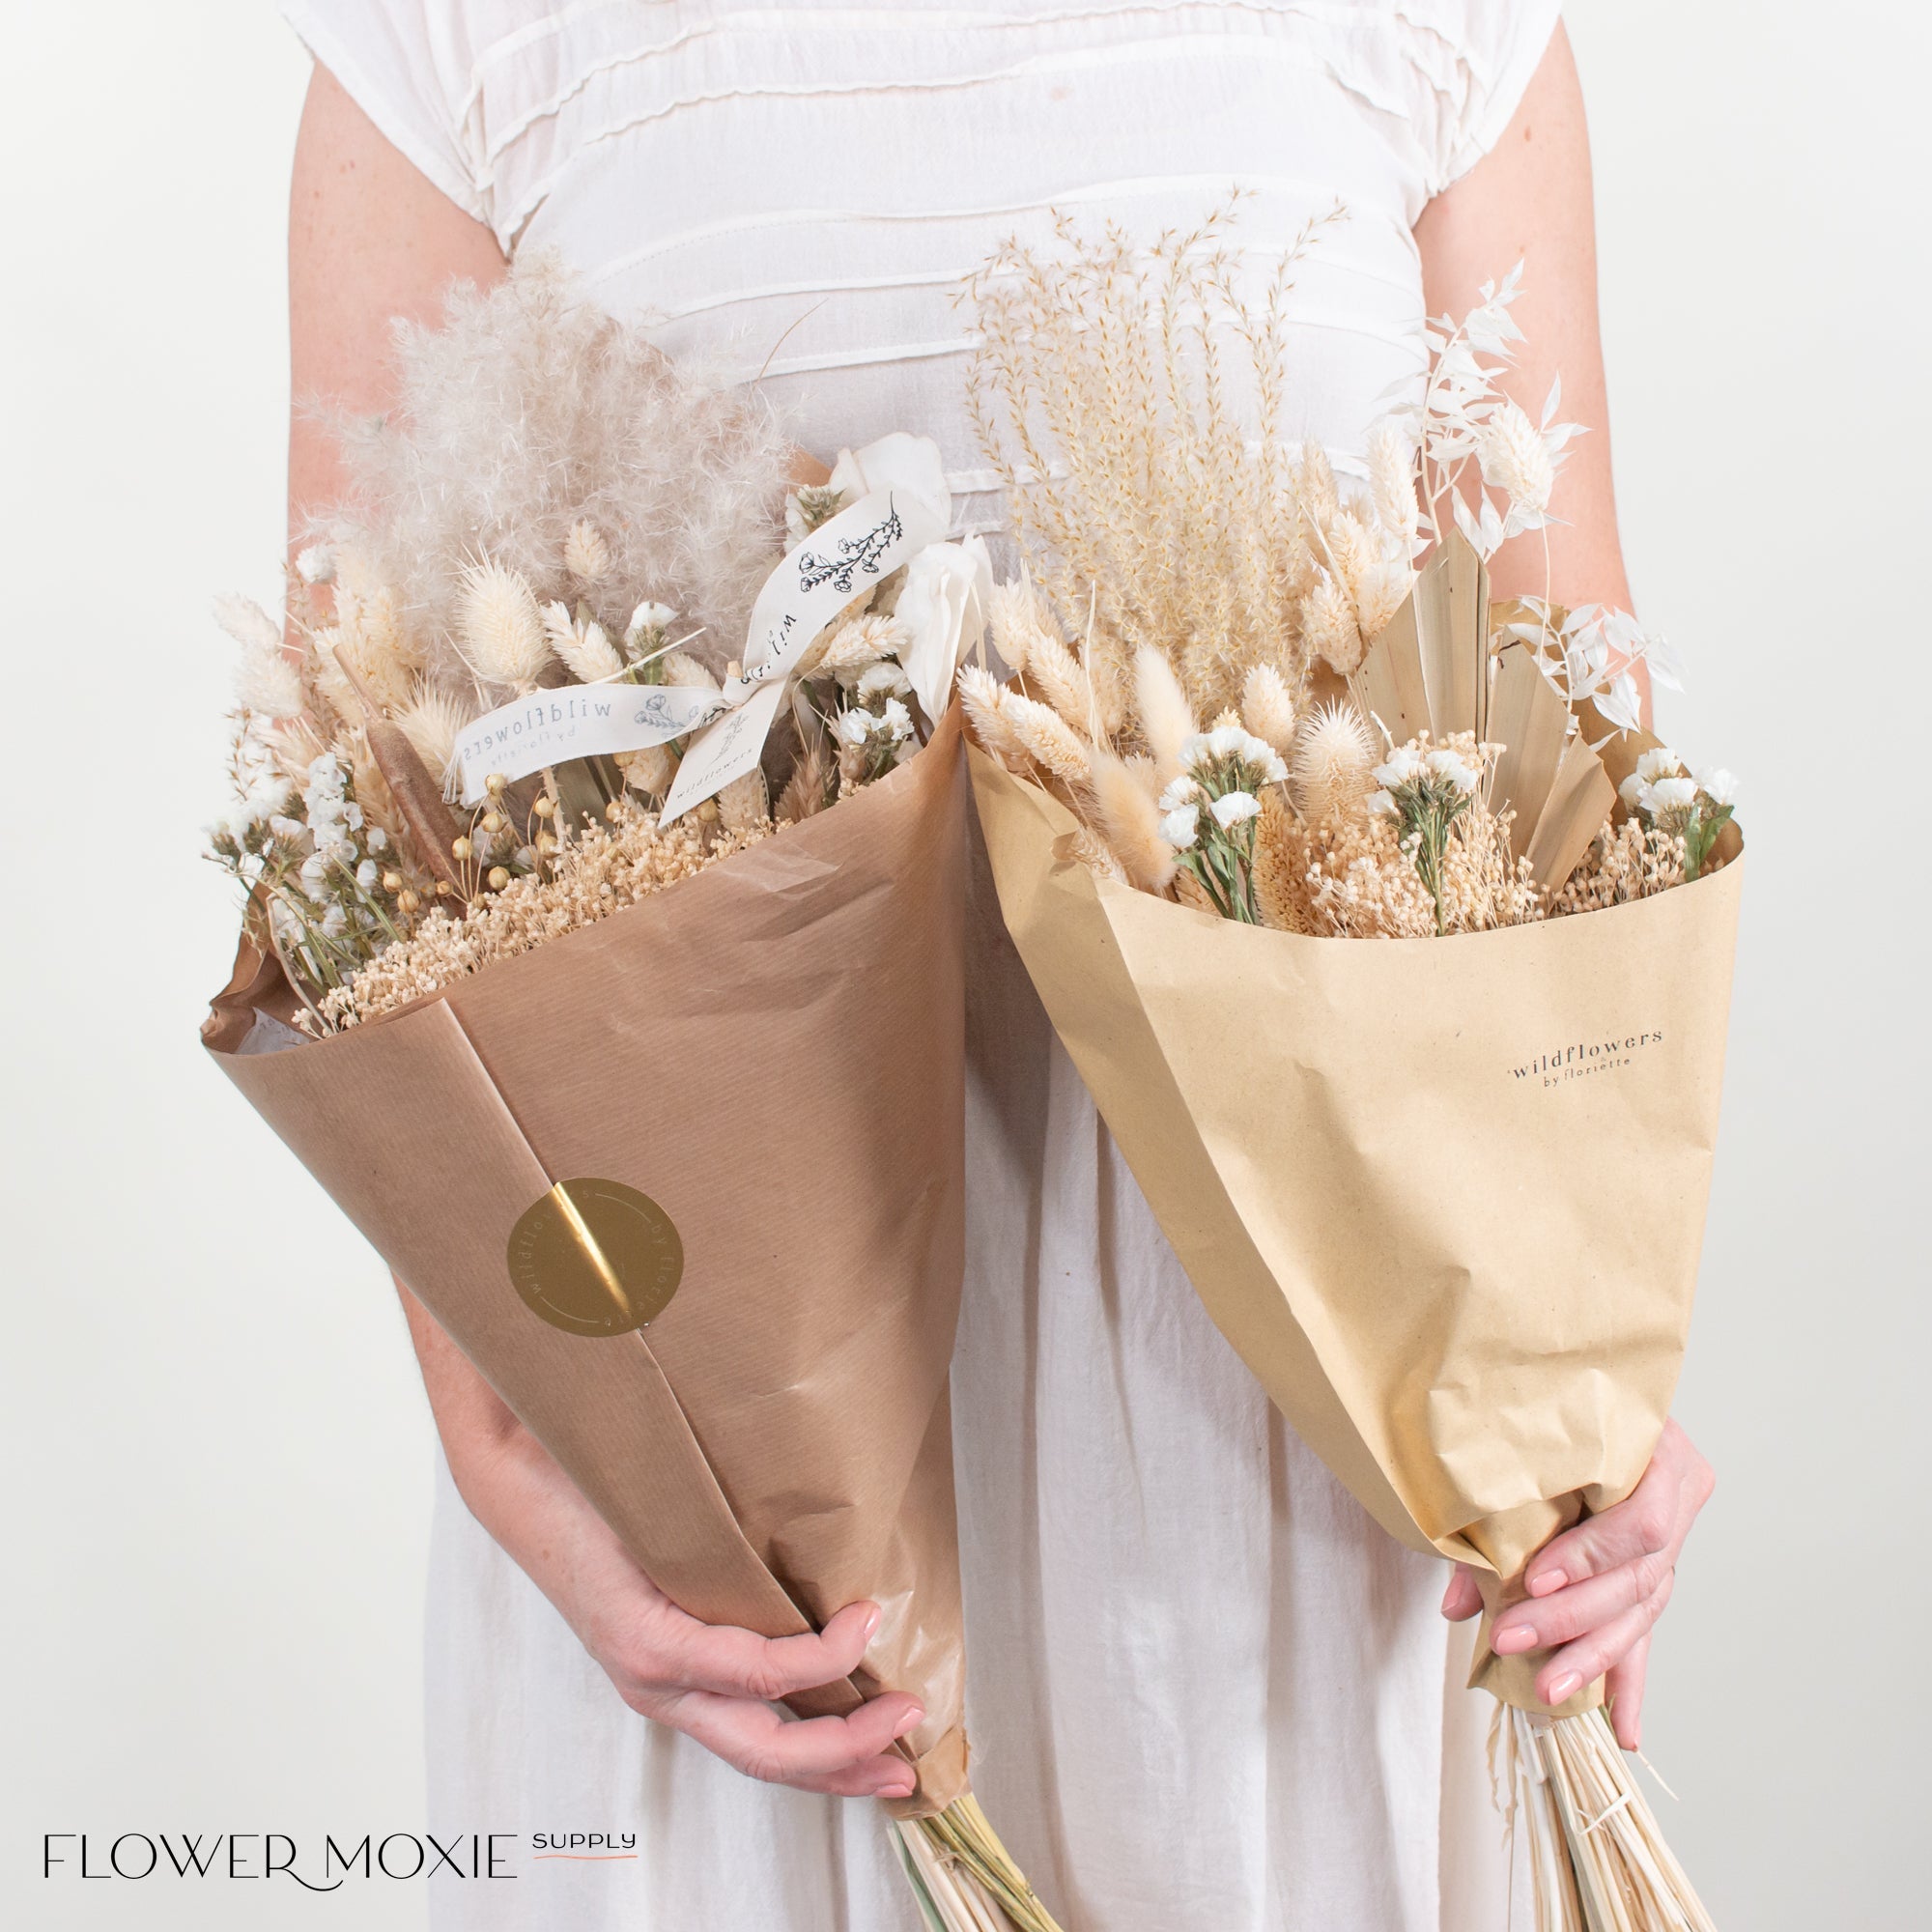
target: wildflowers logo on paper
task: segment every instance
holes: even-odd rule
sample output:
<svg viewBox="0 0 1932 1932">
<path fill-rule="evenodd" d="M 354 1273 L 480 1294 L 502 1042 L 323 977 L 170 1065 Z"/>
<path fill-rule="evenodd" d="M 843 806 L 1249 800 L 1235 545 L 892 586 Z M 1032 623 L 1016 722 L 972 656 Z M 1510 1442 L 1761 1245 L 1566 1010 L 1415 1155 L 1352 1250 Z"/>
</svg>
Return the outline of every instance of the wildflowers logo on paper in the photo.
<svg viewBox="0 0 1932 1932">
<path fill-rule="evenodd" d="M 1511 1066 L 1516 1082 L 1534 1082 L 1546 1090 L 1577 1080 L 1630 1067 L 1642 1053 L 1664 1042 L 1662 1030 L 1650 1030 L 1633 1034 L 1611 1035 L 1566 1043 Z"/>
</svg>

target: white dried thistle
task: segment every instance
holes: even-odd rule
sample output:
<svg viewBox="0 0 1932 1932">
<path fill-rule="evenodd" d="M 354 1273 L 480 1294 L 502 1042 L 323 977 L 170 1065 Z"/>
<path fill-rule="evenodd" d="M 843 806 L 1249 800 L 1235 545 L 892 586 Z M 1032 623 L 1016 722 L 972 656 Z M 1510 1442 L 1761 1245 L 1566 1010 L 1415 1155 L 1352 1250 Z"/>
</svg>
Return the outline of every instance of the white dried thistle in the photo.
<svg viewBox="0 0 1932 1932">
<path fill-rule="evenodd" d="M 1297 718 L 1293 698 L 1279 670 L 1273 665 L 1260 664 L 1250 669 L 1244 682 L 1240 707 L 1241 722 L 1247 731 L 1267 743 L 1279 755 L 1288 755 L 1296 731 Z"/>
<path fill-rule="evenodd" d="M 553 658 L 539 604 L 527 579 L 487 557 L 471 562 L 464 571 L 457 615 L 458 646 L 466 664 L 484 681 L 521 691 L 532 688 Z"/>
<path fill-rule="evenodd" d="M 1311 824 L 1358 817 L 1373 791 L 1376 757 L 1372 738 L 1356 711 L 1348 704 L 1332 702 L 1321 705 L 1304 722 L 1293 742 L 1289 789 L 1297 809 Z"/>
</svg>

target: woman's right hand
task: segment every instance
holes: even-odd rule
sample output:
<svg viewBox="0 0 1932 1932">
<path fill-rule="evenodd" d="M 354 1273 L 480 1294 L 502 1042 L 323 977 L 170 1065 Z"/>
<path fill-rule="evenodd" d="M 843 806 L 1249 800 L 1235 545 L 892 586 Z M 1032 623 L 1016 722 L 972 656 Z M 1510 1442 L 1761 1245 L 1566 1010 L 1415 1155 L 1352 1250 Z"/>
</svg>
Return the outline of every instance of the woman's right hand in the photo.
<svg viewBox="0 0 1932 1932">
<path fill-rule="evenodd" d="M 634 1711 L 687 1734 L 749 1776 L 841 1797 L 905 1797 L 915 1786 L 911 1763 L 889 1747 L 923 1720 L 917 1700 L 899 1691 L 878 1695 L 848 1716 L 794 1720 L 773 1706 L 787 1694 L 836 1682 L 855 1669 L 879 1619 L 876 1605 L 846 1605 L 818 1634 L 770 1639 L 746 1629 L 703 1624 L 681 1610 L 651 1582 L 558 1464 L 525 1429 L 405 1289 L 404 1301 L 451 1473 L 470 1512 L 547 1596 Z"/>
</svg>

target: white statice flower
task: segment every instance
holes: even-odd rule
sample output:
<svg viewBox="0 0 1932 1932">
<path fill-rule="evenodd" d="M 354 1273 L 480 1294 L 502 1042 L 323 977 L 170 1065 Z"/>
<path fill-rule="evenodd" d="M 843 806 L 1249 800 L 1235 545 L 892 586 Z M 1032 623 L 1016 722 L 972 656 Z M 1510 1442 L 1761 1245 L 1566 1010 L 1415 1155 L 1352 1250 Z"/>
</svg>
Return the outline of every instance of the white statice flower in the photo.
<svg viewBox="0 0 1932 1932">
<path fill-rule="evenodd" d="M 1719 767 L 1707 767 L 1693 774 L 1698 787 L 1715 807 L 1734 806 L 1739 781 L 1729 770 Z"/>
<path fill-rule="evenodd" d="M 1425 761 L 1427 768 L 1432 775 L 1449 782 L 1465 795 L 1473 794 L 1478 781 L 1478 774 L 1455 752 L 1445 749 L 1431 751 Z"/>
<path fill-rule="evenodd" d="M 308 830 L 303 821 L 281 813 L 274 813 L 270 816 L 268 821 L 270 831 L 280 838 L 293 840 L 300 838 Z"/>
<path fill-rule="evenodd" d="M 320 930 L 326 937 L 334 938 L 342 936 L 348 929 L 349 923 L 345 908 L 338 902 L 328 905 L 320 923 Z"/>
<path fill-rule="evenodd" d="M 840 715 L 837 726 L 838 735 L 847 744 L 857 747 L 866 744 L 879 722 L 872 713 L 854 708 Z"/>
<path fill-rule="evenodd" d="M 304 858 L 298 870 L 298 875 L 304 891 L 311 900 L 320 901 L 326 895 L 329 862 L 321 851 L 315 851 Z"/>
<path fill-rule="evenodd" d="M 1682 775 L 1684 767 L 1679 755 L 1667 747 L 1660 746 L 1646 750 L 1640 754 L 1634 776 L 1642 782 L 1647 784 L 1661 779 L 1673 778 Z"/>
<path fill-rule="evenodd" d="M 1618 788 L 1619 797 L 1628 810 L 1635 810 L 1641 807 L 1643 794 L 1646 788 L 1646 782 L 1636 772 L 1633 772 L 1622 781 Z"/>
<path fill-rule="evenodd" d="M 1217 759 L 1245 755 L 1247 746 L 1251 741 L 1248 735 L 1237 724 L 1214 726 L 1205 735 L 1209 755 Z"/>
<path fill-rule="evenodd" d="M 1392 792 L 1413 782 L 1424 771 L 1423 761 L 1413 750 L 1404 746 L 1393 751 L 1386 762 L 1375 768 L 1373 776 L 1378 784 L 1386 790 Z"/>
<path fill-rule="evenodd" d="M 366 839 L 367 847 L 373 852 L 381 852 L 386 849 L 388 844 L 388 836 L 379 825 L 368 829 Z"/>
<path fill-rule="evenodd" d="M 355 876 L 358 888 L 365 892 L 372 892 L 380 881 L 380 869 L 373 859 L 364 858 L 356 867 Z"/>
<path fill-rule="evenodd" d="M 902 696 L 912 689 L 903 668 L 895 663 L 882 661 L 870 665 L 859 677 L 855 690 L 862 703 L 883 696 L 895 697 Z"/>
<path fill-rule="evenodd" d="M 1192 846 L 1196 840 L 1200 809 L 1197 804 L 1189 803 L 1165 810 L 1159 822 L 1160 837 L 1175 850 L 1184 850 Z"/>
<path fill-rule="evenodd" d="M 1398 802 L 1391 792 L 1385 789 L 1378 789 L 1367 800 L 1366 810 L 1369 815 L 1377 817 L 1394 817 L 1399 816 L 1400 809 Z"/>
<path fill-rule="evenodd" d="M 895 696 L 888 699 L 883 710 L 882 727 L 895 743 L 901 743 L 914 734 L 913 721 L 907 707 Z"/>
<path fill-rule="evenodd" d="M 1260 815 L 1261 808 L 1260 802 L 1252 794 L 1236 789 L 1212 801 L 1209 809 L 1214 820 L 1226 831 Z"/>
<path fill-rule="evenodd" d="M 1162 812 L 1171 812 L 1182 810 L 1199 799 L 1203 789 L 1191 775 L 1182 774 L 1170 781 L 1159 795 L 1158 804 Z"/>
<path fill-rule="evenodd" d="M 675 620 L 678 613 L 668 605 L 653 600 L 645 600 L 636 607 L 626 627 L 625 643 L 634 648 L 650 633 L 665 633 Z"/>
<path fill-rule="evenodd" d="M 333 549 L 327 544 L 317 543 L 305 547 L 297 554 L 296 567 L 302 582 L 310 585 L 331 584 L 336 581 L 337 561 Z"/>
<path fill-rule="evenodd" d="M 1659 779 L 1649 785 L 1642 797 L 1643 805 L 1654 816 L 1667 811 L 1686 810 L 1695 805 L 1698 792 L 1697 781 L 1687 777 Z"/>
</svg>

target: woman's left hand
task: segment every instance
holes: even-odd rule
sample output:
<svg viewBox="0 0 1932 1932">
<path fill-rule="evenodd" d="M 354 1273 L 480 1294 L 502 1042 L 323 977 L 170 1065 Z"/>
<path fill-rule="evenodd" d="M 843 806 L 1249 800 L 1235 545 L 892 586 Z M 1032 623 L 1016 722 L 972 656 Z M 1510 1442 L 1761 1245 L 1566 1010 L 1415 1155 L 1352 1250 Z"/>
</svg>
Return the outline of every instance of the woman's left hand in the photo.
<svg viewBox="0 0 1932 1932">
<path fill-rule="evenodd" d="M 1599 1676 L 1606 1676 L 1612 1725 L 1625 1749 L 1637 1749 L 1650 1633 L 1672 1594 L 1676 1563 L 1690 1526 L 1716 1488 L 1714 1471 L 1674 1420 L 1667 1422 L 1646 1474 L 1627 1500 L 1585 1520 L 1553 1540 L 1532 1559 L 1524 1576 L 1530 1599 L 1503 1612 L 1491 1637 L 1495 1651 L 1504 1656 L 1548 1648 L 1535 1680 L 1538 1696 L 1557 1705 Z M 1483 1604 L 1472 1571 L 1459 1564 L 1442 1603 L 1444 1616 L 1460 1622 L 1479 1612 Z"/>
</svg>

